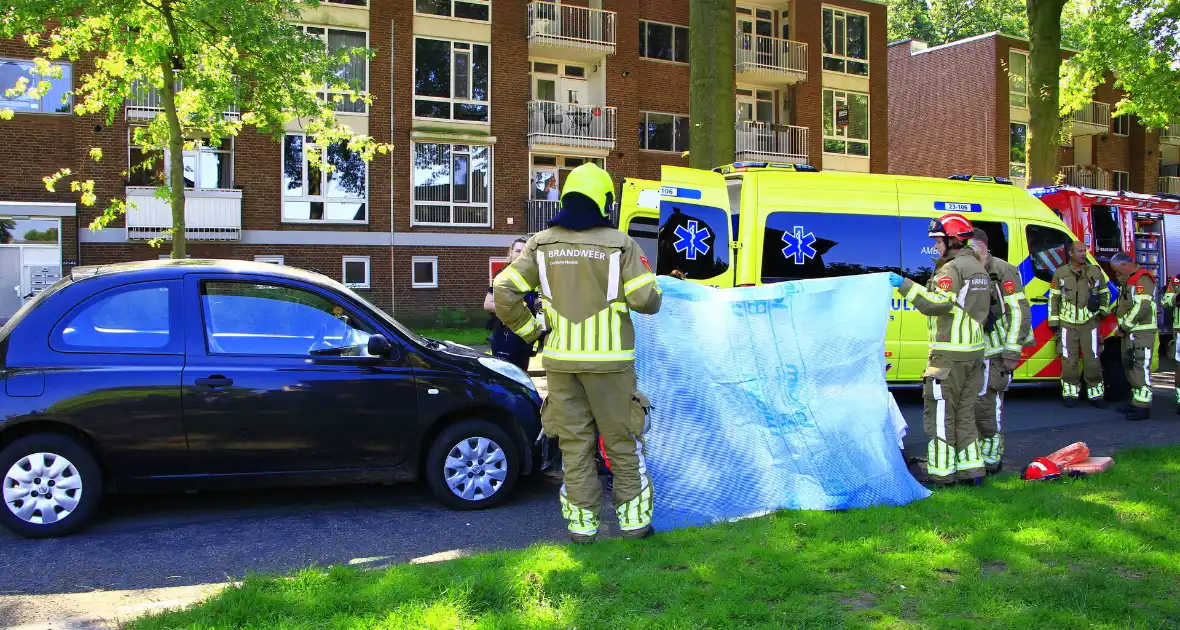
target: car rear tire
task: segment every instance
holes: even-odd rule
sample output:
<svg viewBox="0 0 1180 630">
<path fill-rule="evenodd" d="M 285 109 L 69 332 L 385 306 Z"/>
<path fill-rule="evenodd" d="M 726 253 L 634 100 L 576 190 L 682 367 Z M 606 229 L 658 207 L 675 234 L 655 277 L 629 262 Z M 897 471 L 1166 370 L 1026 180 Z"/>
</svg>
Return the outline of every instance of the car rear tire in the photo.
<svg viewBox="0 0 1180 630">
<path fill-rule="evenodd" d="M 19 438 L 0 452 L 0 496 L 4 504 L 0 509 L 0 525 L 25 538 L 48 538 L 68 535 L 86 525 L 99 505 L 103 491 L 102 473 L 93 455 L 75 440 L 67 436 L 53 433 L 40 433 Z"/>
<path fill-rule="evenodd" d="M 518 446 L 503 429 L 490 422 L 479 420 L 465 420 L 452 425 L 443 430 L 430 446 L 425 463 L 425 480 L 437 499 L 447 507 L 458 510 L 474 510 L 494 507 L 503 503 L 514 490 L 519 476 L 521 461 Z"/>
</svg>

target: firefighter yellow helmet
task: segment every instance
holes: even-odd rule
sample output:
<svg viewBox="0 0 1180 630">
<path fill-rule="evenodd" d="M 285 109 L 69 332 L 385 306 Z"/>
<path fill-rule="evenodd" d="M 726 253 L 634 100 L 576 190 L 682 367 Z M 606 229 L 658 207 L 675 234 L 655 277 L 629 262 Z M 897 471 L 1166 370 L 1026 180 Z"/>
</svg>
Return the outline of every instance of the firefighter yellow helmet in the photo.
<svg viewBox="0 0 1180 630">
<path fill-rule="evenodd" d="M 565 204 L 565 197 L 571 193 L 579 193 L 594 202 L 602 216 L 608 216 L 608 210 L 613 201 L 614 196 L 613 182 L 607 172 L 593 163 L 586 163 L 574 169 L 566 176 L 566 180 L 562 190 L 562 200 Z"/>
</svg>

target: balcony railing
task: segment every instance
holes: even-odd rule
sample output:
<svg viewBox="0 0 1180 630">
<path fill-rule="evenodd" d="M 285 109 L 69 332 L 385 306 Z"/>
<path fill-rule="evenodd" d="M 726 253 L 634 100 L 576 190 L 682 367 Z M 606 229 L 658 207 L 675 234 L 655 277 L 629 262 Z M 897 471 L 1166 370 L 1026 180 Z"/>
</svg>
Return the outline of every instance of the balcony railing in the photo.
<svg viewBox="0 0 1180 630">
<path fill-rule="evenodd" d="M 548 229 L 548 222 L 560 211 L 560 202 L 543 200 L 527 200 L 526 205 L 526 226 L 530 235 Z M 608 211 L 608 217 L 612 225 L 618 226 L 618 204 L 613 204 Z"/>
<path fill-rule="evenodd" d="M 1180 177 L 1170 176 L 1160 177 L 1158 181 L 1158 192 L 1162 194 L 1171 194 L 1180 195 Z"/>
<path fill-rule="evenodd" d="M 529 138 L 530 146 L 545 145 L 555 145 L 587 148 L 614 149 L 616 142 L 616 109 L 611 107 L 570 104 L 547 101 L 531 101 L 529 105 Z"/>
<path fill-rule="evenodd" d="M 1111 190 L 1110 172 L 1100 168 L 1087 166 L 1065 166 L 1061 168 L 1064 176 L 1063 185 L 1103 190 Z"/>
<path fill-rule="evenodd" d="M 1180 146 L 1180 122 L 1175 122 L 1160 131 L 1160 140 L 1161 144 L 1176 146 Z"/>
<path fill-rule="evenodd" d="M 125 102 L 126 118 L 139 120 L 152 119 L 163 109 L 162 99 L 156 87 L 135 82 L 132 87 L 134 95 Z M 238 108 L 236 104 L 225 112 L 225 119 L 230 120 L 240 120 L 241 114 Z M 176 85 L 177 92 L 183 88 L 179 81 Z"/>
<path fill-rule="evenodd" d="M 1070 114 L 1072 125 L 1072 135 L 1077 136 L 1085 136 L 1101 134 L 1109 131 L 1111 124 L 1111 106 L 1107 103 L 1092 101 Z"/>
<path fill-rule="evenodd" d="M 752 160 L 763 160 L 803 164 L 808 164 L 808 128 L 804 127 L 780 125 L 749 121 L 736 124 L 736 157 L 737 161 Z"/>
<path fill-rule="evenodd" d="M 743 75 L 741 79 L 744 83 L 754 79 L 754 83 L 761 83 L 756 77 L 761 77 L 776 84 L 790 84 L 806 80 L 808 68 L 807 59 L 807 44 L 783 39 L 748 34 L 738 31 L 736 38 L 736 72 Z"/>
<path fill-rule="evenodd" d="M 242 192 L 238 190 L 185 190 L 185 231 L 187 240 L 214 241 L 235 241 L 240 239 L 242 230 L 241 215 Z M 156 187 L 126 187 L 128 206 L 126 217 L 128 238 L 132 240 L 148 240 L 165 236 L 163 232 L 172 227 L 172 214 L 169 201 L 156 197 Z"/>
<path fill-rule="evenodd" d="M 616 16 L 615 12 L 549 2 L 531 2 L 528 6 L 529 30 L 528 42 L 530 47 L 554 48 L 590 52 L 597 56 L 605 54 L 614 54 L 616 46 Z"/>
</svg>

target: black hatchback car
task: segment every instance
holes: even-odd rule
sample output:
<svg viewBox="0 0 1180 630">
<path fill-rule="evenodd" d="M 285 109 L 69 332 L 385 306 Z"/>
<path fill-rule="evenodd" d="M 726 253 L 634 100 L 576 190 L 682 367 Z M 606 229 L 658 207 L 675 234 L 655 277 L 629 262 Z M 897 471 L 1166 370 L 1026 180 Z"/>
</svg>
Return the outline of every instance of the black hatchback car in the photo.
<svg viewBox="0 0 1180 630">
<path fill-rule="evenodd" d="M 25 537 L 52 537 L 74 532 L 91 517 L 105 491 L 126 493 L 282 485 L 315 485 L 424 479 L 441 502 L 457 510 L 491 507 L 507 499 L 519 477 L 540 468 L 540 399 L 528 375 L 515 366 L 463 347 L 420 337 L 346 287 L 321 275 L 264 263 L 186 260 L 80 267 L 25 305 L 0 331 L 0 475 L 3 497 L 0 524 Z"/>
</svg>

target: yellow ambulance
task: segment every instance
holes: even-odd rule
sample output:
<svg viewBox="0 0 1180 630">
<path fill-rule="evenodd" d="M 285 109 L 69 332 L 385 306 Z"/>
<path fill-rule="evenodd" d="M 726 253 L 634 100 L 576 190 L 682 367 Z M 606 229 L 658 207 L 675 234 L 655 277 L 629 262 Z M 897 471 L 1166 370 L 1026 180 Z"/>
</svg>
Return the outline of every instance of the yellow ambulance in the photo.
<svg viewBox="0 0 1180 630">
<path fill-rule="evenodd" d="M 931 218 L 958 211 L 988 233 L 991 253 L 1018 266 L 1032 307 L 1035 344 L 1025 350 L 1024 359 L 1015 376 L 1022 380 L 1058 379 L 1061 368 L 1054 337 L 1047 324 L 1049 286 L 1054 269 L 1066 262 L 1066 250 L 1075 236 L 1049 208 L 1022 189 L 1001 178 L 957 176 L 946 179 L 824 171 L 806 166 L 745 161 L 710 171 L 664 166 L 660 181 L 626 179 L 621 196 L 619 226 L 639 243 L 659 276 L 680 270 L 688 280 L 723 288 L 795 280 L 893 271 L 922 283 L 929 280 L 937 254 L 927 233 Z M 927 320 L 895 291 L 886 342 L 889 381 L 919 382 L 927 359 Z"/>
</svg>

